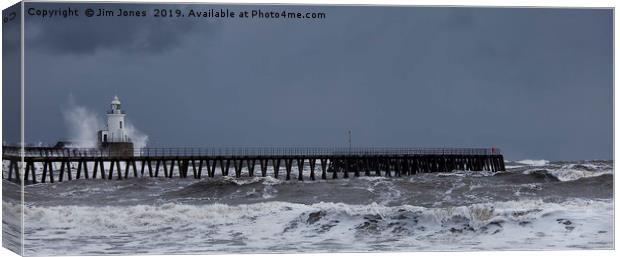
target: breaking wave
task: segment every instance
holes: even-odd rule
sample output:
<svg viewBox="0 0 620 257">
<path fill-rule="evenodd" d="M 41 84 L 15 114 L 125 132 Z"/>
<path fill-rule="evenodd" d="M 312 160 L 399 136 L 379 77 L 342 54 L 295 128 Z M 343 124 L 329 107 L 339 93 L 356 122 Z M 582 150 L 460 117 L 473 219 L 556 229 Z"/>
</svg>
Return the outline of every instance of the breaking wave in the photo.
<svg viewBox="0 0 620 257">
<path fill-rule="evenodd" d="M 274 185 L 282 183 L 282 181 L 278 179 L 271 176 L 261 177 L 242 178 L 238 178 L 226 176 L 227 177 L 222 177 L 224 181 L 238 185 L 244 185 L 249 184 L 260 183 L 264 185 Z"/>
<path fill-rule="evenodd" d="M 547 160 L 535 160 L 525 159 L 527 160 L 523 160 L 515 161 L 515 163 L 516 163 L 528 166 L 544 166 L 549 164 L 549 161 Z"/>
<path fill-rule="evenodd" d="M 537 200 L 498 202 L 441 208 L 430 208 L 407 205 L 389 207 L 374 203 L 367 205 L 352 205 L 341 203 L 322 202 L 310 205 L 282 202 L 270 202 L 236 205 L 217 204 L 203 205 L 191 205 L 168 203 L 159 205 L 117 206 L 92 207 L 88 206 L 25 207 L 25 215 L 28 220 L 26 231 L 26 243 L 30 252 L 42 255 L 134 253 L 188 253 L 198 251 L 221 252 L 279 252 L 295 250 L 310 251 L 416 250 L 511 249 L 531 249 L 554 245 L 560 248 L 593 247 L 584 245 L 589 241 L 599 242 L 598 248 L 610 248 L 613 243 L 611 234 L 613 203 L 609 201 L 581 200 L 576 199 L 561 203 L 548 203 Z M 54 240 L 54 246 L 40 244 L 41 239 Z M 101 238 L 116 238 L 114 247 Z"/>
<path fill-rule="evenodd" d="M 482 177 L 493 176 L 497 174 L 497 172 L 489 171 L 475 171 L 459 170 L 455 170 L 451 172 L 443 172 L 437 173 L 437 176 L 442 177 L 448 176 L 467 177 L 469 176 L 474 177 Z"/>
<path fill-rule="evenodd" d="M 556 168 L 549 167 L 542 169 L 528 169 L 522 172 L 525 174 L 538 176 L 551 177 L 556 179 L 560 181 L 572 181 L 584 178 L 595 177 L 607 174 L 613 174 L 613 168 L 608 165 L 584 164 L 565 164 L 567 165 L 562 165 Z"/>
</svg>

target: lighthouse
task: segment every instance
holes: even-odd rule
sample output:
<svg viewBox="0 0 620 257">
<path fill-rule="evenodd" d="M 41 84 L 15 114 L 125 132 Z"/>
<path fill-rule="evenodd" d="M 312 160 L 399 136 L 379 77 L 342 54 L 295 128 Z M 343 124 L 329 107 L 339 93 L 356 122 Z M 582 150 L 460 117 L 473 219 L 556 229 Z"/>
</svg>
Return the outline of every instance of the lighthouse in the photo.
<svg viewBox="0 0 620 257">
<path fill-rule="evenodd" d="M 113 100 L 111 101 L 110 108 L 107 112 L 107 121 L 105 129 L 98 131 L 98 141 L 100 149 L 122 155 L 133 155 L 133 144 L 127 133 L 125 121 L 125 113 L 121 108 L 121 103 L 118 96 L 114 96 Z"/>
</svg>

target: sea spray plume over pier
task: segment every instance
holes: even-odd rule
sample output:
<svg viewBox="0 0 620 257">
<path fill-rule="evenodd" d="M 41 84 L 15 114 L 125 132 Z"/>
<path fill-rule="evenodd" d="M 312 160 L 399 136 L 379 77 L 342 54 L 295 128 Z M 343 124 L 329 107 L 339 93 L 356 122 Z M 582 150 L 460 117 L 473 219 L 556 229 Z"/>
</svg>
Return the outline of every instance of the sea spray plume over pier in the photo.
<svg viewBox="0 0 620 257">
<path fill-rule="evenodd" d="M 148 135 L 145 134 L 141 131 L 135 126 L 133 124 L 129 119 L 126 119 L 126 122 L 125 129 L 129 137 L 132 141 L 135 149 L 142 149 L 146 147 L 148 142 Z"/>
<path fill-rule="evenodd" d="M 97 147 L 97 131 L 104 126 L 103 123 L 96 113 L 86 108 L 86 107 L 77 105 L 73 97 L 70 94 L 68 107 L 63 110 L 63 115 L 67 129 L 68 137 L 67 139 L 71 142 L 70 147 L 89 148 Z"/>
<path fill-rule="evenodd" d="M 101 117 L 95 111 L 91 110 L 84 106 L 78 105 L 72 95 L 69 95 L 68 105 L 63 111 L 63 115 L 67 129 L 69 143 L 68 147 L 83 148 L 95 148 L 98 146 L 97 137 L 97 131 L 105 127 Z M 139 149 L 145 148 L 148 142 L 148 135 L 145 134 L 140 130 L 127 118 L 125 126 L 125 131 L 134 144 L 134 148 Z"/>
</svg>

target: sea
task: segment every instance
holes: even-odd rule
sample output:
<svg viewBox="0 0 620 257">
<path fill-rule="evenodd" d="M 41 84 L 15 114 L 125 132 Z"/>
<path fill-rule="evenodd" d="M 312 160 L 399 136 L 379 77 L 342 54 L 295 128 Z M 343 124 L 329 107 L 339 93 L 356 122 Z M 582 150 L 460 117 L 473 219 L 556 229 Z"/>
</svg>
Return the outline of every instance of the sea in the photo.
<svg viewBox="0 0 620 257">
<path fill-rule="evenodd" d="M 274 178 L 272 172 L 265 177 L 222 177 L 216 169 L 216 178 L 162 178 L 141 177 L 122 180 L 87 179 L 25 186 L 23 212 L 24 217 L 23 238 L 24 254 L 28 256 L 130 254 L 279 253 L 320 252 L 530 250 L 609 249 L 614 248 L 613 161 L 566 161 L 522 160 L 506 162 L 506 172 L 489 172 L 455 171 L 447 173 L 427 173 L 398 177 L 354 177 L 312 181 L 306 177 L 303 181 Z M 20 251 L 20 193 L 17 184 L 3 180 L 3 246 Z"/>
</svg>

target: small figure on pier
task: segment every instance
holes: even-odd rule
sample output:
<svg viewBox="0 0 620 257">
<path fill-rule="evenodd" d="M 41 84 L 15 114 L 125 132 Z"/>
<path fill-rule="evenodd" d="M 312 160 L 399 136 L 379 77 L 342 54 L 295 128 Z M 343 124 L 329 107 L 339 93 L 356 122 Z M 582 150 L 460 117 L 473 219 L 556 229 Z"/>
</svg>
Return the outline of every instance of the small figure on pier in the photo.
<svg viewBox="0 0 620 257">
<path fill-rule="evenodd" d="M 125 129 L 125 112 L 121 108 L 121 103 L 117 95 L 113 99 L 111 102 L 111 107 L 107 114 L 107 118 L 106 129 L 98 131 L 98 144 L 101 149 L 106 150 L 112 153 L 120 155 L 133 155 L 133 144 Z"/>
</svg>

